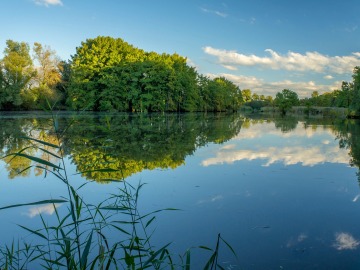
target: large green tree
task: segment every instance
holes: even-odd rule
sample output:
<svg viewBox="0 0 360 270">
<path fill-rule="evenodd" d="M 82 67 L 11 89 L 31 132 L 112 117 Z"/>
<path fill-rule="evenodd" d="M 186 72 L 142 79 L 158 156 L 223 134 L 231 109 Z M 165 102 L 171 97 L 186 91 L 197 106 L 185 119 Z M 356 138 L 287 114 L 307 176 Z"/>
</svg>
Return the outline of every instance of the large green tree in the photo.
<svg viewBox="0 0 360 270">
<path fill-rule="evenodd" d="M 130 45 L 119 38 L 115 39 L 110 37 L 104 37 L 100 36 L 93 39 L 88 39 L 84 42 L 82 42 L 81 46 L 76 48 L 76 54 L 72 57 L 71 70 L 71 77 L 68 92 L 68 104 L 74 109 L 81 109 L 85 108 L 91 110 L 100 110 L 101 102 L 105 94 L 103 93 L 104 85 L 103 83 L 108 75 L 108 70 L 117 66 L 123 63 L 129 63 L 143 60 L 144 56 L 144 52 Z"/>
<path fill-rule="evenodd" d="M 68 104 L 75 110 L 81 109 L 109 111 L 193 111 L 208 110 L 212 111 L 237 110 L 242 102 L 241 92 L 237 86 L 224 78 L 209 79 L 199 75 L 194 68 L 187 64 L 187 59 L 177 54 L 160 54 L 153 52 L 145 52 L 130 45 L 122 40 L 109 37 L 98 37 L 94 39 L 88 39 L 78 47 L 72 59 L 69 85 L 68 90 Z"/>
</svg>

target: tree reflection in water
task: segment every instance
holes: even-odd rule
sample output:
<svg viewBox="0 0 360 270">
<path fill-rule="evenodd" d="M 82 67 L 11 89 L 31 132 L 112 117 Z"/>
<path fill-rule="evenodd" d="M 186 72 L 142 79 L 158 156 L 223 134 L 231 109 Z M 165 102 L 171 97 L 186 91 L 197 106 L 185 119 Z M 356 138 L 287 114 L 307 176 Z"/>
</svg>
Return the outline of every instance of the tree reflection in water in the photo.
<svg viewBox="0 0 360 270">
<path fill-rule="evenodd" d="M 82 116 L 75 115 L 59 118 L 58 122 L 60 133 L 63 133 L 62 144 L 67 155 L 77 167 L 77 171 L 82 172 L 82 176 L 87 179 L 102 182 L 109 180 L 120 180 L 143 170 L 152 170 L 158 168 L 175 168 L 183 164 L 186 156 L 193 154 L 196 149 L 210 143 L 222 143 L 232 138 L 240 132 L 243 118 L 238 114 L 227 115 L 223 114 L 151 114 L 147 115 L 141 114 L 87 114 Z M 57 139 L 51 128 L 53 123 L 50 118 L 29 118 L 19 117 L 2 119 L 5 124 L 1 125 L 2 137 L 0 143 L 3 156 L 25 149 L 22 153 L 37 155 L 31 146 L 35 142 L 24 139 L 24 137 L 31 137 L 35 139 L 46 141 L 53 144 L 57 144 Z M 5 158 L 10 179 L 17 175 L 28 176 L 30 171 L 25 169 L 31 165 L 31 161 L 25 158 L 9 156 Z M 50 161 L 57 153 L 40 157 Z M 40 175 L 43 171 L 35 166 L 35 174 Z"/>
</svg>

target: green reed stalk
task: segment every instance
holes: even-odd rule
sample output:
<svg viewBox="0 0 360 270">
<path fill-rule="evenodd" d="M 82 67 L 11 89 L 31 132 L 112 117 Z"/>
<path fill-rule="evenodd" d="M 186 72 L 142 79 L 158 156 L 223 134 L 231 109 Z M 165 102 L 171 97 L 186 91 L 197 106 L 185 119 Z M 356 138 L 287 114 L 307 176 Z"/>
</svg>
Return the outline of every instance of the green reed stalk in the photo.
<svg viewBox="0 0 360 270">
<path fill-rule="evenodd" d="M 170 211 L 179 210 L 171 208 L 156 210 L 144 215 L 140 214 L 138 207 L 140 192 L 144 184 L 134 187 L 122 179 L 121 183 L 123 187 L 118 189 L 118 193 L 109 195 L 107 199 L 97 205 L 88 204 L 78 193 L 85 184 L 75 189 L 70 180 L 66 166 L 63 139 L 64 133 L 72 122 L 61 131 L 59 127 L 58 117 L 52 113 L 52 128 L 56 137 L 56 144 L 29 137 L 22 138 L 29 141 L 33 145 L 7 156 L 26 158 L 36 163 L 25 169 L 36 168 L 44 169 L 45 175 L 51 175 L 63 182 L 67 188 L 67 198 L 49 199 L 0 207 L 0 210 L 18 207 L 48 204 L 53 204 L 57 224 L 49 225 L 41 214 L 42 228 L 35 230 L 22 225 L 18 225 L 37 238 L 40 244 L 32 245 L 19 242 L 0 248 L 0 270 L 15 270 L 29 269 L 28 266 L 35 262 L 43 269 L 66 269 L 73 270 L 97 269 L 101 270 L 118 269 L 140 270 L 145 269 L 191 269 L 191 253 L 189 248 L 180 258 L 183 263 L 175 264 L 169 249 L 170 243 L 156 250 L 151 243 L 152 232 L 149 236 L 148 230 L 156 218 L 156 214 L 163 211 Z M 223 268 L 218 262 L 220 241 L 224 243 L 235 254 L 233 248 L 218 234 L 215 250 L 202 246 L 197 248 L 213 251 L 203 270 Z M 47 160 L 25 152 L 31 148 L 48 154 L 60 161 L 57 165 Z M 59 213 L 56 205 L 61 203 L 68 203 L 68 213 L 63 216 Z M 112 234 L 117 231 L 124 237 L 111 244 L 108 232 Z M 99 169 L 86 172 L 112 172 L 117 170 L 111 169 Z M 119 179 L 105 179 L 109 182 L 115 182 L 119 183 Z M 55 153 L 43 147 L 58 151 Z"/>
</svg>

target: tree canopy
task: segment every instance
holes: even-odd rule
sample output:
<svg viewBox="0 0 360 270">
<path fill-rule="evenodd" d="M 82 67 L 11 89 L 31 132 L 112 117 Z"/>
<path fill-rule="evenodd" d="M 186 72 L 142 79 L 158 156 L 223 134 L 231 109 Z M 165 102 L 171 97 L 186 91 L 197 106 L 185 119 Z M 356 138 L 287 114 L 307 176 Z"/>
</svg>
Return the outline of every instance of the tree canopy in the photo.
<svg viewBox="0 0 360 270">
<path fill-rule="evenodd" d="M 35 76 L 36 72 L 33 67 L 33 63 L 30 54 L 30 47 L 25 42 L 17 42 L 10 40 L 6 40 L 6 47 L 4 51 L 4 57 L 1 61 L 0 78 L 0 108 L 5 110 L 10 109 L 14 106 L 20 106 L 23 102 L 23 98 L 22 96 L 25 92 L 30 87 L 32 78 Z"/>
<path fill-rule="evenodd" d="M 275 105 L 278 106 L 281 111 L 281 112 L 284 116 L 288 110 L 294 106 L 295 106 L 299 104 L 299 99 L 297 93 L 288 89 L 283 89 L 282 92 L 278 92 L 274 100 Z"/>
<path fill-rule="evenodd" d="M 242 101 L 240 89 L 234 84 L 224 78 L 216 78 L 212 80 L 197 73 L 195 69 L 187 64 L 187 59 L 177 54 L 160 54 L 153 52 L 146 52 L 131 45 L 122 40 L 109 37 L 98 37 L 94 39 L 89 39 L 84 42 L 76 49 L 76 53 L 72 58 L 70 84 L 68 90 L 68 103 L 74 110 L 87 109 L 97 111 L 200 111 L 215 111 L 234 110 L 238 109 Z"/>
<path fill-rule="evenodd" d="M 256 111 L 266 106 L 277 106 L 283 115 L 294 105 L 332 107 L 347 107 L 349 116 L 360 117 L 360 66 L 354 68 L 351 82 L 343 82 L 340 89 L 329 92 L 314 91 L 309 98 L 304 98 L 300 100 L 295 92 L 289 89 L 285 89 L 276 94 L 276 98 L 253 92 L 249 89 L 240 90 L 233 82 L 224 77 L 209 77 L 198 73 L 195 68 L 189 65 L 186 58 L 175 53 L 171 54 L 150 52 L 137 48 L 121 39 L 103 36 L 99 36 L 82 42 L 70 60 L 62 61 L 50 47 L 36 42 L 32 45 L 33 53 L 33 58 L 30 54 L 31 48 L 28 43 L 7 40 L 3 58 L 0 61 L 0 110 L 20 110 L 41 109 L 49 103 L 57 104 L 57 108 L 75 110 L 110 111 L 147 112 L 236 111 L 243 105 Z"/>
</svg>

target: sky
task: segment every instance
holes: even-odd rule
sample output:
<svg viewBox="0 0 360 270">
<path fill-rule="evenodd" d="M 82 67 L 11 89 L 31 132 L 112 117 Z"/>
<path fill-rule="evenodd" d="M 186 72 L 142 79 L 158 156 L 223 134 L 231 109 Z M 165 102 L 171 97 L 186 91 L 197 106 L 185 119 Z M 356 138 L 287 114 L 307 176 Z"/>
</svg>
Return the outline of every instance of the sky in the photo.
<svg viewBox="0 0 360 270">
<path fill-rule="evenodd" d="M 121 39 L 139 48 L 160 53 L 177 53 L 187 58 L 189 64 L 195 67 L 199 73 L 212 77 L 223 76 L 232 81 L 242 89 L 250 89 L 255 93 L 273 96 L 286 88 L 298 93 L 299 97 L 309 97 L 314 90 L 322 93 L 341 88 L 341 81 L 351 81 L 352 69 L 360 63 L 360 0 L 306 0 L 300 1 L 278 0 L 126 0 L 1 0 L 0 33 L 0 59 L 8 39 L 27 42 L 31 47 L 35 41 L 50 46 L 62 60 L 68 60 L 74 55 L 78 46 L 87 39 L 99 36 L 109 36 Z"/>
</svg>

